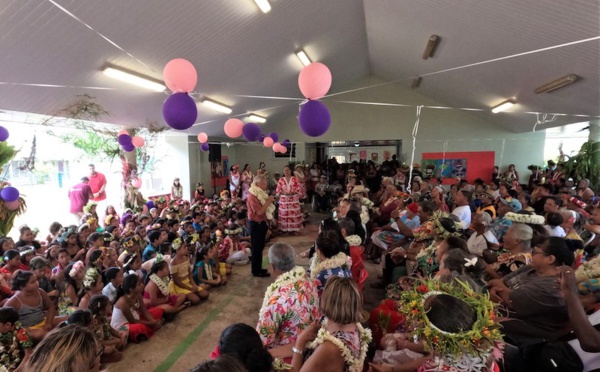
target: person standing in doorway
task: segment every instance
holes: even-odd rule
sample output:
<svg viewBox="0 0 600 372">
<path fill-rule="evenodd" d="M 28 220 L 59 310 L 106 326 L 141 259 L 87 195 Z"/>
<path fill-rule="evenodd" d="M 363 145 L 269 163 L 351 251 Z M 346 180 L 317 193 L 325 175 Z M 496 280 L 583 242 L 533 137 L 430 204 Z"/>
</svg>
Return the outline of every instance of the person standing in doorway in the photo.
<svg viewBox="0 0 600 372">
<path fill-rule="evenodd" d="M 89 185 L 89 178 L 85 176 L 81 178 L 81 182 L 72 187 L 68 192 L 68 196 L 70 200 L 70 212 L 77 217 L 77 223 L 83 215 L 83 208 L 94 196 L 91 188 Z"/>
<path fill-rule="evenodd" d="M 92 190 L 93 196 L 92 200 L 96 202 L 100 207 L 100 209 L 103 209 L 106 198 L 106 194 L 105 190 L 107 182 L 106 178 L 103 174 L 96 171 L 94 164 L 89 164 L 90 175 L 89 176 L 89 186 Z"/>
<path fill-rule="evenodd" d="M 274 196 L 269 196 L 266 191 L 267 187 L 267 181 L 264 175 L 258 175 L 253 178 L 252 184 L 248 191 L 247 206 L 248 211 L 249 227 L 251 237 L 252 253 L 252 275 L 256 277 L 270 277 L 268 271 L 262 268 L 263 251 L 265 243 L 268 226 L 267 221 L 273 218 L 273 214 L 275 210 L 274 201 Z"/>
</svg>

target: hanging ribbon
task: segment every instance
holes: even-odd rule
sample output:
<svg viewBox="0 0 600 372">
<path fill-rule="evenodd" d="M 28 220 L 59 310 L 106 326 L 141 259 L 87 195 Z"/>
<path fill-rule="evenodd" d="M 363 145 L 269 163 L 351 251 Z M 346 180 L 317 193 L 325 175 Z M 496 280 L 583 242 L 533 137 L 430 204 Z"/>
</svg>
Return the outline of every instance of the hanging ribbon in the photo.
<svg viewBox="0 0 600 372">
<path fill-rule="evenodd" d="M 409 174 L 409 180 L 407 188 L 407 190 L 410 194 L 412 187 L 412 178 L 413 164 L 415 155 L 416 145 L 416 138 L 418 133 L 421 111 L 423 107 L 421 104 L 421 106 L 417 106 L 416 115 L 416 119 L 414 127 L 412 133 L 412 148 L 410 165 Z"/>
</svg>

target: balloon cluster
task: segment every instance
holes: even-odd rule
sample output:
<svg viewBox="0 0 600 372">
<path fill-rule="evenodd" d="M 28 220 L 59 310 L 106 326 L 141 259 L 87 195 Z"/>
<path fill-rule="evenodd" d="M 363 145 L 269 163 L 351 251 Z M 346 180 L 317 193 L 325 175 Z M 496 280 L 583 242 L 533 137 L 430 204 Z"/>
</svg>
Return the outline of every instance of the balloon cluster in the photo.
<svg viewBox="0 0 600 372">
<path fill-rule="evenodd" d="M 185 130 L 191 127 L 196 121 L 198 115 L 196 103 L 189 93 L 195 89 L 197 82 L 197 73 L 193 65 L 189 61 L 179 58 L 174 59 L 167 63 L 163 71 L 163 78 L 167 86 L 173 93 L 164 102 L 162 111 L 165 122 L 174 129 L 179 130 Z"/>
<path fill-rule="evenodd" d="M 307 135 L 313 137 L 317 137 L 326 133 L 330 126 L 331 122 L 331 117 L 326 105 L 319 101 L 329 90 L 331 86 L 332 80 L 331 72 L 324 64 L 317 62 L 313 62 L 302 69 L 299 75 L 298 82 L 300 90 L 309 101 L 302 105 L 300 111 L 298 118 L 300 129 Z"/>
<path fill-rule="evenodd" d="M 200 148 L 203 152 L 205 152 L 209 150 L 208 137 L 208 136 L 206 133 L 202 132 L 198 134 L 197 138 L 201 145 Z"/>
<path fill-rule="evenodd" d="M 140 148 L 144 146 L 145 142 L 144 138 L 139 136 L 135 136 L 131 137 L 127 130 L 120 130 L 117 135 L 117 141 L 121 146 L 122 150 L 126 152 L 130 152 L 135 150 L 135 148 Z"/>
<path fill-rule="evenodd" d="M 21 205 L 21 201 L 19 200 L 20 196 L 20 192 L 16 188 L 11 186 L 7 186 L 0 190 L 0 196 L 5 203 L 7 209 L 11 211 L 17 210 Z"/>
</svg>

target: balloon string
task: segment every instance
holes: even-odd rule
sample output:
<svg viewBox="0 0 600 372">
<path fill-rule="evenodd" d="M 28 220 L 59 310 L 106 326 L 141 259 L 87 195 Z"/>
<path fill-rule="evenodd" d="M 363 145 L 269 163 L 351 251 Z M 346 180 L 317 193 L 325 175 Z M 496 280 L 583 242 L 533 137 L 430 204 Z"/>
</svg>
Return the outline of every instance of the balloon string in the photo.
<svg viewBox="0 0 600 372">
<path fill-rule="evenodd" d="M 412 133 L 412 149 L 410 165 L 409 174 L 409 180 L 407 188 L 407 192 L 411 193 L 412 187 L 412 175 L 416 146 L 416 139 L 418 131 L 420 119 L 421 111 L 424 106 L 420 105 L 422 106 L 417 106 L 416 113 L 416 119 L 414 127 Z"/>
<path fill-rule="evenodd" d="M 96 30 L 64 7 L 60 5 L 53 0 L 47 0 L 52 4 L 66 14 L 92 31 L 98 35 L 106 41 L 132 58 L 142 65 L 150 70 L 150 71 L 155 72 L 152 68 L 137 58 L 113 41 L 101 33 Z"/>
</svg>

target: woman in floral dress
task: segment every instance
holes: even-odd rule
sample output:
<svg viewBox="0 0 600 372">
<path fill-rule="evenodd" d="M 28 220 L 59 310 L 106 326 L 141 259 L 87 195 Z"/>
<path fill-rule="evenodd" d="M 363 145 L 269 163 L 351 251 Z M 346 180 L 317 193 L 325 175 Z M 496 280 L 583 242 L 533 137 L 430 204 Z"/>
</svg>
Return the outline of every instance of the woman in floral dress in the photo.
<svg viewBox="0 0 600 372">
<path fill-rule="evenodd" d="M 369 342 L 371 341 L 371 331 L 360 326 L 362 306 L 361 297 L 358 288 L 351 278 L 346 278 L 334 276 L 327 283 L 321 300 L 320 309 L 325 318 L 321 323 L 315 322 L 305 329 L 298 337 L 293 350 L 292 366 L 294 371 L 321 371 L 358 372 L 363 371 L 363 367 Z"/>
<path fill-rule="evenodd" d="M 303 218 L 299 200 L 300 198 L 300 187 L 297 179 L 293 177 L 290 167 L 286 166 L 284 169 L 284 177 L 281 177 L 277 183 L 276 194 L 279 198 L 279 208 L 278 219 L 279 229 L 284 232 L 295 232 L 301 230 L 303 223 Z"/>
<path fill-rule="evenodd" d="M 241 175 L 242 189 L 242 200 L 246 200 L 248 195 L 248 191 L 252 182 L 253 178 L 253 174 L 252 174 L 250 165 L 249 164 L 245 164 Z"/>
</svg>

